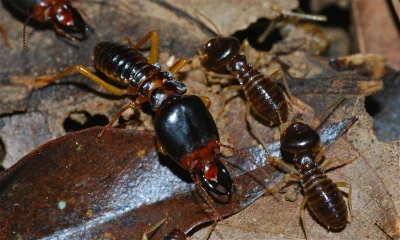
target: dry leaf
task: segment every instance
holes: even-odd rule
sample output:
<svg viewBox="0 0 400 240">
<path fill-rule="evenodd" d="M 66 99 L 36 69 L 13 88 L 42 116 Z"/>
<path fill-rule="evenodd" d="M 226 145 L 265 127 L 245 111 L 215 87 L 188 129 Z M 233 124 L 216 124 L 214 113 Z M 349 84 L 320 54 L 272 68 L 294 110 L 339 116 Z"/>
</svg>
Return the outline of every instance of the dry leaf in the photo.
<svg viewBox="0 0 400 240">
<path fill-rule="evenodd" d="M 56 84 L 33 92 L 29 83 L 13 80 L 58 72 L 65 67 L 74 64 L 92 65 L 92 47 L 101 40 L 122 41 L 128 35 L 135 42 L 152 28 L 160 32 L 160 61 L 163 67 L 171 55 L 177 58 L 194 56 L 197 49 L 214 35 L 201 19 L 196 18 L 193 7 L 200 3 L 195 2 L 190 4 L 155 1 L 128 1 L 135 11 L 89 2 L 85 2 L 82 7 L 97 25 L 95 33 L 87 40 L 74 47 L 68 42 L 56 37 L 52 30 L 40 30 L 28 27 L 28 52 L 22 53 L 22 30 L 23 22 L 16 19 L 4 8 L 0 8 L 1 22 L 9 35 L 11 48 L 0 46 L 0 93 L 5 93 L 10 87 L 23 95 L 6 97 L 19 100 L 11 105 L 0 107 L 0 146 L 3 141 L 6 151 L 4 166 L 9 167 L 21 157 L 39 145 L 66 133 L 63 124 L 71 113 L 85 111 L 91 115 L 102 114 L 110 119 L 126 100 L 116 99 L 82 76 L 77 75 L 61 80 L 62 84 Z M 309 120 L 322 111 L 328 104 L 342 96 L 347 96 L 347 103 L 339 107 L 327 120 L 332 123 L 357 115 L 360 119 L 350 130 L 349 134 L 334 144 L 328 153 L 328 157 L 340 156 L 347 160 L 356 154 L 360 157 L 352 163 L 329 173 L 335 181 L 349 181 L 353 186 L 354 218 L 344 231 L 337 233 L 330 233 L 309 216 L 305 219 L 309 225 L 312 239 L 331 238 L 359 238 L 386 239 L 387 235 L 375 225 L 375 221 L 391 236 L 396 237 L 398 230 L 399 197 L 397 192 L 399 165 L 399 142 L 383 143 L 377 141 L 372 131 L 372 120 L 363 109 L 364 97 L 359 93 L 370 94 L 382 86 L 381 80 L 373 80 L 350 73 L 339 73 L 330 68 L 326 59 L 311 56 L 297 51 L 279 58 L 288 65 L 288 72 L 295 78 L 288 81 L 293 94 L 311 106 L 305 112 L 297 111 L 295 115 Z M 299 223 L 298 207 L 301 195 L 296 202 L 276 201 L 270 197 L 263 198 L 242 212 L 219 223 L 211 239 L 270 239 L 303 239 L 304 235 Z M 198 10 L 213 20 L 225 36 L 245 27 L 259 17 L 274 18 L 274 13 L 268 10 L 268 4 L 245 7 L 240 3 L 219 2 L 198 5 Z M 225 114 L 218 122 L 222 141 L 241 148 L 258 145 L 248 130 L 244 114 L 244 100 L 237 96 L 227 103 Z M 179 76 L 188 86 L 191 94 L 208 95 L 212 101 L 211 111 L 214 115 L 220 110 L 221 102 L 217 87 L 205 85 L 205 77 L 202 71 L 194 66 L 190 66 Z M 270 128 L 258 121 L 256 128 L 267 142 L 279 139 L 279 130 Z M 140 113 L 140 117 L 147 129 L 151 128 L 151 115 Z M 269 74 L 278 68 L 278 64 L 272 62 L 269 66 L 262 65 L 262 71 Z M 292 1 L 278 1 L 289 11 L 298 5 Z M 205 236 L 203 231 L 193 238 Z M 256 6 L 258 12 L 248 13 Z M 277 177 L 282 176 L 278 171 Z"/>
</svg>

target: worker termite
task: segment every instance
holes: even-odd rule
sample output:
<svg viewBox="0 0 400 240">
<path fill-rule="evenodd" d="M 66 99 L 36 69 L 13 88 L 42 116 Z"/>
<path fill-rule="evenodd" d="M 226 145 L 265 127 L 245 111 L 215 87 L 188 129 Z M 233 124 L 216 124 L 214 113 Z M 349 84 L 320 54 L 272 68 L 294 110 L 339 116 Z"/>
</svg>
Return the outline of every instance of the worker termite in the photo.
<svg viewBox="0 0 400 240">
<path fill-rule="evenodd" d="M 221 218 L 213 206 L 213 200 L 224 203 L 229 201 L 234 191 L 234 182 L 228 167 L 218 157 L 220 147 L 225 147 L 239 154 L 255 164 L 253 160 L 248 158 L 235 148 L 219 142 L 219 133 L 214 120 L 208 110 L 212 102 L 207 97 L 191 96 L 185 96 L 187 89 L 183 83 L 174 79 L 173 75 L 187 64 L 187 59 L 178 60 L 168 71 L 162 71 L 157 61 L 159 36 L 156 31 L 152 30 L 134 46 L 129 46 L 117 43 L 107 42 L 101 42 L 94 47 L 94 60 L 96 68 L 114 82 L 126 87 L 124 88 L 117 87 L 105 81 L 92 73 L 85 67 L 81 65 L 75 65 L 68 67 L 62 72 L 53 76 L 43 76 L 36 79 L 38 85 L 48 84 L 65 76 L 75 70 L 82 74 L 114 94 L 128 96 L 132 101 L 121 109 L 106 127 L 110 127 L 122 114 L 127 109 L 140 109 L 143 103 L 148 103 L 155 114 L 154 122 L 159 152 L 169 156 L 189 172 L 201 195 L 212 209 L 216 216 L 216 221 Z M 151 38 L 151 46 L 149 60 L 137 49 Z"/>
<path fill-rule="evenodd" d="M 286 129 L 282 124 L 280 143 L 282 150 L 293 154 L 294 167 L 287 164 L 278 158 L 267 156 L 270 163 L 282 170 L 288 172 L 281 181 L 267 191 L 269 192 L 277 192 L 286 186 L 290 183 L 299 182 L 303 189 L 304 197 L 300 205 L 300 220 L 305 232 L 306 239 L 309 239 L 308 231 L 304 217 L 304 212 L 307 205 L 311 212 L 327 229 L 342 230 L 346 225 L 349 219 L 347 208 L 340 189 L 337 187 L 345 187 L 349 189 L 348 194 L 348 201 L 350 216 L 352 213 L 352 204 L 351 197 L 352 189 L 350 184 L 346 182 L 334 182 L 324 173 L 330 170 L 328 167 L 339 160 L 331 159 L 324 162 L 325 158 L 325 154 L 324 147 L 320 145 L 320 137 L 315 129 L 315 125 L 324 114 L 344 100 L 343 98 L 331 105 L 319 116 L 317 117 L 311 125 L 300 122 L 291 123 Z M 268 150 L 260 138 L 261 142 L 268 154 Z M 345 165 L 355 160 L 354 159 L 341 165 Z"/>
<path fill-rule="evenodd" d="M 271 127 L 280 123 L 278 115 L 278 111 L 284 123 L 287 119 L 288 115 L 288 105 L 286 101 L 285 96 L 282 90 L 274 80 L 280 77 L 284 80 L 284 83 L 288 97 L 292 103 L 295 103 L 286 82 L 285 74 L 280 69 L 268 76 L 263 75 L 259 69 L 255 69 L 252 64 L 247 63 L 247 56 L 241 52 L 241 46 L 239 40 L 234 37 L 224 37 L 220 32 L 216 25 L 208 18 L 196 10 L 197 13 L 213 25 L 219 36 L 210 40 L 204 45 L 204 49 L 199 53 L 199 57 L 202 61 L 202 65 L 207 70 L 212 72 L 207 75 L 234 78 L 239 81 L 240 86 L 231 86 L 224 88 L 222 95 L 223 99 L 225 93 L 230 90 L 243 90 L 246 96 L 248 113 L 250 112 L 250 107 L 260 117 L 270 123 Z M 283 15 L 294 16 L 304 18 L 309 18 L 321 21 L 325 19 L 324 16 L 310 15 L 286 11 L 283 11 L 275 7 L 271 6 L 272 10 L 276 11 Z M 221 75 L 214 72 L 227 71 L 232 75 Z M 281 107 L 278 110 L 278 105 Z"/>
<path fill-rule="evenodd" d="M 224 37 L 213 22 L 205 16 L 197 12 L 214 26 L 218 33 L 218 37 L 212 39 L 207 42 L 199 56 L 202 62 L 203 67 L 210 72 L 210 76 L 222 76 L 216 73 L 222 69 L 227 71 L 232 75 L 227 75 L 227 77 L 235 77 L 239 82 L 239 86 L 235 85 L 224 88 L 222 95 L 223 99 L 225 93 L 230 90 L 243 90 L 247 100 L 247 108 L 253 109 L 255 113 L 263 119 L 269 122 L 271 126 L 279 123 L 278 111 L 280 111 L 280 116 L 282 117 L 282 121 L 286 121 L 288 113 L 288 106 L 283 92 L 276 82 L 272 80 L 280 76 L 285 77 L 282 71 L 278 70 L 268 77 L 263 75 L 260 70 L 253 68 L 253 65 L 247 63 L 247 57 L 241 53 L 241 45 L 238 39 L 234 37 Z M 277 108 L 280 103 L 280 109 Z M 290 99 L 291 94 L 288 92 Z M 220 110 L 219 116 L 222 112 Z"/>
</svg>

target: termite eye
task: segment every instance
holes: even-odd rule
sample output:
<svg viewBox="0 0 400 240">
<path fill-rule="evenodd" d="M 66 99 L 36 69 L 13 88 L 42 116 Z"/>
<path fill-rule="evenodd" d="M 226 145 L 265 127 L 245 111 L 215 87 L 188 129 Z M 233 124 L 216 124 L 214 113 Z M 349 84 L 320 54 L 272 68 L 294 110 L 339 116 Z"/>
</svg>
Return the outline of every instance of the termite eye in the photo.
<svg viewBox="0 0 400 240">
<path fill-rule="evenodd" d="M 209 195 L 216 201 L 221 203 L 225 203 L 230 201 L 232 195 L 233 189 L 233 181 L 229 172 L 225 166 L 221 163 L 219 162 L 217 163 L 218 167 L 217 178 L 215 179 L 207 179 L 205 176 L 204 172 L 199 173 L 199 178 L 202 185 Z"/>
</svg>

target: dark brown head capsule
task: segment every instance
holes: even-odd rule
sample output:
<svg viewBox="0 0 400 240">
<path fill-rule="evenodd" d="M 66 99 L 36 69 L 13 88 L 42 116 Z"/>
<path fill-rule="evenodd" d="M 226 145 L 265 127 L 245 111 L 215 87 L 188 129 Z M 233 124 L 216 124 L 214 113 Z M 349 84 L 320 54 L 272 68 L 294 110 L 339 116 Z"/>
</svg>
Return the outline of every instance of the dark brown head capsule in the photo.
<svg viewBox="0 0 400 240">
<path fill-rule="evenodd" d="M 320 137 L 318 133 L 308 125 L 300 122 L 296 122 L 291 124 L 284 132 L 280 139 L 281 143 L 281 148 L 286 151 L 292 153 L 297 153 L 309 150 L 319 146 Z"/>
<path fill-rule="evenodd" d="M 218 37 L 210 40 L 204 47 L 204 51 L 205 57 L 202 62 L 203 66 L 207 69 L 212 71 L 216 71 L 226 66 L 232 59 L 235 56 L 240 53 L 240 43 L 238 39 L 234 37 Z"/>
</svg>

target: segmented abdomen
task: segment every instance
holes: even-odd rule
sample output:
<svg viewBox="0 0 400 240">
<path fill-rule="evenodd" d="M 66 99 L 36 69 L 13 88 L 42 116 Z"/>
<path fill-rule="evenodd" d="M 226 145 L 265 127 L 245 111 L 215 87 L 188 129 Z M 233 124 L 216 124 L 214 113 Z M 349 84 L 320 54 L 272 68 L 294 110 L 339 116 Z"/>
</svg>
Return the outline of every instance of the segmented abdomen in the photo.
<svg viewBox="0 0 400 240">
<path fill-rule="evenodd" d="M 261 117 L 268 121 L 272 122 L 273 125 L 278 124 L 287 120 L 288 108 L 284 95 L 282 91 L 279 86 L 268 78 L 261 74 L 259 70 L 254 70 L 251 65 L 247 65 L 243 67 L 243 70 L 239 74 L 239 80 L 242 84 L 246 96 L 253 110 Z M 279 119 L 278 110 L 280 114 L 281 122 Z"/>
<path fill-rule="evenodd" d="M 319 174 L 311 178 L 303 184 L 304 192 L 308 202 L 308 206 L 313 214 L 324 224 L 330 228 L 335 229 L 341 229 L 345 227 L 347 223 L 347 207 L 344 201 L 343 196 L 341 192 L 335 184 L 324 174 Z"/>
<path fill-rule="evenodd" d="M 96 68 L 106 75 L 110 79 L 128 84 L 135 88 L 139 88 L 144 81 L 156 73 L 161 71 L 158 67 L 151 65 L 145 57 L 136 49 L 122 44 L 109 42 L 101 42 L 94 47 L 94 60 Z"/>
<path fill-rule="evenodd" d="M 167 234 L 163 236 L 162 240 L 186 240 L 187 238 L 185 234 L 182 230 L 178 229 L 174 229 L 168 233 Z"/>
</svg>

